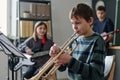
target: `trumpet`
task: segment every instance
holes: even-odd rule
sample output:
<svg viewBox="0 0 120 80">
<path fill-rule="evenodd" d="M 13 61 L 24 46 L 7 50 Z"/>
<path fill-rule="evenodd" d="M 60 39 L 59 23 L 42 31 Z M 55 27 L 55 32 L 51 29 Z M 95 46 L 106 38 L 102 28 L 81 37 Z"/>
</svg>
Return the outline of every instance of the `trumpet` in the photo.
<svg viewBox="0 0 120 80">
<path fill-rule="evenodd" d="M 78 46 L 77 39 L 79 37 L 73 37 L 77 34 L 75 32 L 62 46 L 60 49 L 61 49 L 60 52 L 58 52 L 56 56 L 52 58 L 49 59 L 42 67 L 36 75 L 29 79 L 26 80 L 37 80 L 41 79 L 44 80 L 49 79 L 52 75 L 53 77 L 53 75 L 60 66 L 55 66 L 54 63 L 59 57 L 62 53 L 63 54 L 64 51 L 70 46 L 73 41 L 77 42 L 76 43 L 76 45 L 73 49 L 69 49 L 68 52 L 70 55 L 72 53 L 75 48 L 76 50 L 77 44 Z M 47 74 L 43 74 L 52 66 L 53 66 L 49 71 Z"/>
</svg>

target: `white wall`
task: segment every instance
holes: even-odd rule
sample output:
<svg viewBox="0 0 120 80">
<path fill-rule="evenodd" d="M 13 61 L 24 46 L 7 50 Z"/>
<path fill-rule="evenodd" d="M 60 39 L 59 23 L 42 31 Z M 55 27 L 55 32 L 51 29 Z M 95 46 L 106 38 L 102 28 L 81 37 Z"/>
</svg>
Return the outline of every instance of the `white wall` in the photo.
<svg viewBox="0 0 120 80">
<path fill-rule="evenodd" d="M 8 4 L 7 6 L 7 0 L 2 0 L 0 3 L 0 11 L 1 9 L 0 16 L 0 32 L 4 33 L 6 36 L 7 32 L 7 8 Z"/>
<path fill-rule="evenodd" d="M 78 3 L 86 3 L 91 6 L 91 0 L 51 0 L 52 4 L 52 21 L 53 35 L 53 41 L 60 46 L 68 39 L 68 37 L 72 35 L 73 33 L 72 27 L 70 22 L 69 19 L 69 12 L 74 5 Z M 67 71 L 63 72 L 59 72 L 58 70 L 57 74 L 58 80 L 64 79 L 67 78 Z"/>
<path fill-rule="evenodd" d="M 91 6 L 91 0 L 51 0 L 52 6 L 52 22 L 53 34 L 53 38 L 54 42 L 61 46 L 67 39 L 67 38 L 73 34 L 73 32 L 71 24 L 69 20 L 69 12 L 74 5 L 78 3 L 86 3 Z"/>
</svg>

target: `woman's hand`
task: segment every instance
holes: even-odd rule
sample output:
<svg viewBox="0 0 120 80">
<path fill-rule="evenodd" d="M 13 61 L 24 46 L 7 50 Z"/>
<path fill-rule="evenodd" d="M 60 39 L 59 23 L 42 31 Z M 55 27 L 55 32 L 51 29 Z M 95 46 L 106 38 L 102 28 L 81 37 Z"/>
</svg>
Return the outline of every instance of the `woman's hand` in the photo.
<svg viewBox="0 0 120 80">
<path fill-rule="evenodd" d="M 26 51 L 27 54 L 32 55 L 32 53 L 31 49 L 27 48 Z"/>
<path fill-rule="evenodd" d="M 60 52 L 60 50 L 59 45 L 58 47 L 55 43 L 50 49 L 49 55 L 52 57 L 55 57 L 56 54 Z"/>
</svg>

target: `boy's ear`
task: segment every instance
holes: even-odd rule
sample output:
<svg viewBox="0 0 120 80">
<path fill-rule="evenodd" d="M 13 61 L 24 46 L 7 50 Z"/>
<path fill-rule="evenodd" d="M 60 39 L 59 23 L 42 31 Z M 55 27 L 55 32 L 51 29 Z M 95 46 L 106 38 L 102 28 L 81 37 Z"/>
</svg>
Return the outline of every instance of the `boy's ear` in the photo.
<svg viewBox="0 0 120 80">
<path fill-rule="evenodd" d="M 90 17 L 89 24 L 92 25 L 93 23 L 93 19 L 94 21 L 93 17 Z"/>
</svg>

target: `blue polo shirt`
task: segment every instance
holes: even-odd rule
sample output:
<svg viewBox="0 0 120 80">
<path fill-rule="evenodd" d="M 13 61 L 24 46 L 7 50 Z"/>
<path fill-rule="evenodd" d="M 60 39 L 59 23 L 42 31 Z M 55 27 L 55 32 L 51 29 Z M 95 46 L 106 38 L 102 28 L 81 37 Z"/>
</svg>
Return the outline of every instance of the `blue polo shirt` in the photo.
<svg viewBox="0 0 120 80">
<path fill-rule="evenodd" d="M 93 27 L 93 31 L 96 32 L 100 34 L 104 32 L 108 33 L 112 31 L 114 31 L 114 25 L 110 18 L 108 18 L 106 17 L 102 22 L 97 19 L 94 21 Z M 109 47 L 109 43 L 110 41 L 106 43 L 106 47 L 108 48 Z"/>
<path fill-rule="evenodd" d="M 114 29 L 114 25 L 110 18 L 105 18 L 102 22 L 98 20 L 98 19 L 94 21 L 93 28 L 94 31 L 100 34 L 103 32 L 108 32 L 106 33 L 113 31 Z"/>
</svg>

